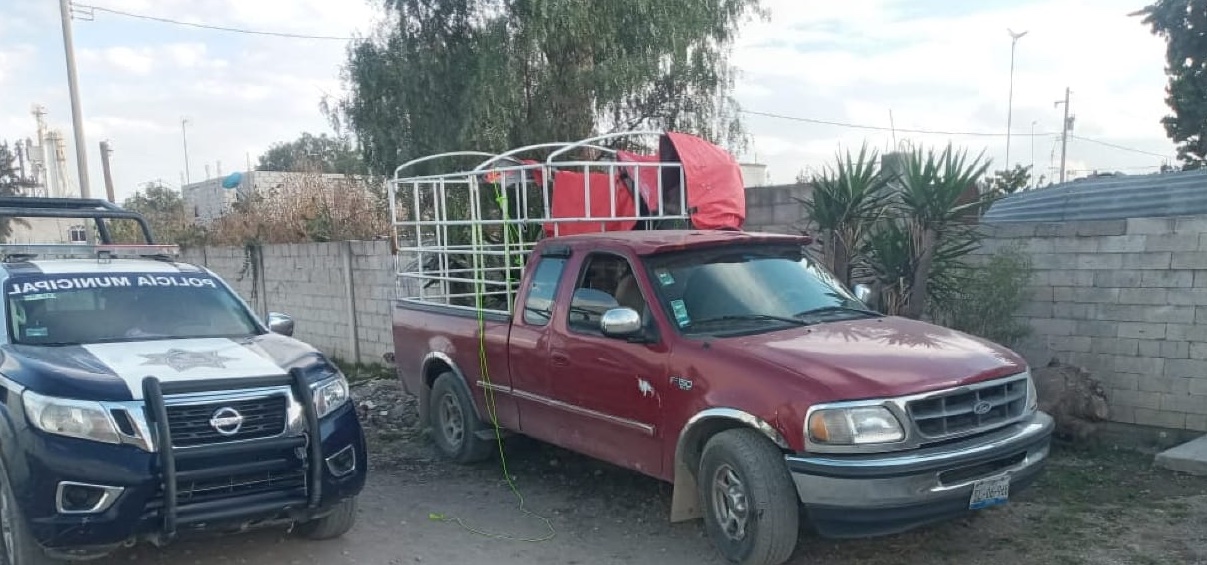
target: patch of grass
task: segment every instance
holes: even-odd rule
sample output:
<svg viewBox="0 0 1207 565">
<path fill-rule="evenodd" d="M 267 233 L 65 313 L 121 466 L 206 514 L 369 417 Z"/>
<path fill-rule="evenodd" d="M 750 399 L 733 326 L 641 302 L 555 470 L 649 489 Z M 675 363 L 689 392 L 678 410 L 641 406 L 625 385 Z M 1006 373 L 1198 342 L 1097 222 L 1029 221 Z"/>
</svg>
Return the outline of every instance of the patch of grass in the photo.
<svg viewBox="0 0 1207 565">
<path fill-rule="evenodd" d="M 375 380 L 386 380 L 396 378 L 396 373 L 393 368 L 380 363 L 356 363 L 350 362 L 337 358 L 331 358 L 336 365 L 347 377 L 350 382 L 361 382 Z"/>
</svg>

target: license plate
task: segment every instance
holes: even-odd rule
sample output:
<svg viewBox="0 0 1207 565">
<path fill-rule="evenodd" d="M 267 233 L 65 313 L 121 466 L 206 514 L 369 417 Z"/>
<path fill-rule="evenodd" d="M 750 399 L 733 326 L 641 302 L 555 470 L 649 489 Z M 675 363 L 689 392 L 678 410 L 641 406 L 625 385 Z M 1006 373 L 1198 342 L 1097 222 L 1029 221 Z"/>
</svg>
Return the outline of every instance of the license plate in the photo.
<svg viewBox="0 0 1207 565">
<path fill-rule="evenodd" d="M 974 483 L 969 505 L 969 508 L 975 510 L 1003 504 L 1007 502 L 1009 494 L 1010 475 L 1005 475 L 980 480 Z"/>
</svg>

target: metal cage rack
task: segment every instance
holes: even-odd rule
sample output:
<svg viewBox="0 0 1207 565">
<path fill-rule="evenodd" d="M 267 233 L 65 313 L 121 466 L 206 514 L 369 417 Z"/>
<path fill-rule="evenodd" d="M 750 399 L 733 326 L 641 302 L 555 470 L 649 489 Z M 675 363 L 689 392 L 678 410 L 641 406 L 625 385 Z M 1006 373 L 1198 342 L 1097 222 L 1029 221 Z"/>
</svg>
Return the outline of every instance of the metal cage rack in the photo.
<svg viewBox="0 0 1207 565">
<path fill-rule="evenodd" d="M 544 143 L 516 148 L 499 154 L 474 151 L 449 152 L 418 158 L 397 167 L 388 187 L 396 266 L 397 299 L 408 302 L 509 315 L 514 305 L 516 291 L 530 252 L 540 239 L 573 233 L 686 224 L 689 220 L 684 173 L 679 162 L 662 162 L 655 158 L 634 159 L 619 150 L 604 146 L 628 138 L 662 136 L 664 131 L 644 131 L 602 135 L 575 142 Z M 452 172 L 404 176 L 418 166 L 469 158 L 482 159 L 477 165 Z M 543 162 L 520 158 L 537 151 L 549 151 Z M 588 158 L 569 159 L 571 155 L 585 153 Z"/>
</svg>

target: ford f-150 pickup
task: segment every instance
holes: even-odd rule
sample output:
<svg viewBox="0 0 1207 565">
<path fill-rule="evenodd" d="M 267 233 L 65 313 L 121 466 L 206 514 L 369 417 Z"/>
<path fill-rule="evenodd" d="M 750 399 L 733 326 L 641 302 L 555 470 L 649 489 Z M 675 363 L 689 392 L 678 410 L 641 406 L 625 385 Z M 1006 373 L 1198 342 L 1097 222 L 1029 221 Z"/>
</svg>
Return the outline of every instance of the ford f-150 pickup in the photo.
<svg viewBox="0 0 1207 565">
<path fill-rule="evenodd" d="M 456 287 L 484 268 L 480 257 L 471 266 L 453 261 L 460 249 L 440 240 L 411 248 L 437 257 L 413 266 L 435 272 L 424 284 L 452 289 L 437 297 L 400 299 L 394 309 L 394 360 L 405 387 L 419 396 L 422 420 L 431 426 L 436 447 L 452 460 L 471 463 L 494 454 L 495 425 L 673 483 L 671 520 L 703 518 L 706 531 L 722 556 L 732 563 L 780 564 L 794 553 L 801 517 L 824 536 L 857 537 L 896 533 L 1003 503 L 1038 477 L 1048 454 L 1053 419 L 1039 409 L 1027 363 L 1007 348 L 950 329 L 873 311 L 809 255 L 810 237 L 746 232 L 736 229 L 636 229 L 596 224 L 582 230 L 585 201 L 600 204 L 590 218 L 622 217 L 617 195 L 604 193 L 561 208 L 571 235 L 549 233 L 527 248 L 514 296 L 487 307 L 489 277 L 479 276 L 473 288 Z M 689 208 L 698 211 L 721 183 L 703 180 L 700 163 L 688 163 L 692 140 L 671 136 L 684 170 Z M 553 198 L 583 182 L 555 166 L 504 169 L 499 175 L 555 177 Z M 643 175 L 629 174 L 614 182 L 615 168 L 595 182 L 611 186 Z M 558 216 L 555 203 L 538 222 Z M 495 249 L 479 237 L 476 249 Z M 408 224 L 426 229 L 423 217 Z"/>
</svg>

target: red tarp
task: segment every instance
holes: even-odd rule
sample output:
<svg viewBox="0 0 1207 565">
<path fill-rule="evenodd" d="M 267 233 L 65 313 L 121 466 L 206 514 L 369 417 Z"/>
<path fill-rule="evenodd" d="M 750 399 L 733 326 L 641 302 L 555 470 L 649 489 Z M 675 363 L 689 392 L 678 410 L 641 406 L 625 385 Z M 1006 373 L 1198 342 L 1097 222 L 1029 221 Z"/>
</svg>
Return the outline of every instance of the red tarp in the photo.
<svg viewBox="0 0 1207 565">
<path fill-rule="evenodd" d="M 552 214 L 553 218 L 581 218 L 587 216 L 584 199 L 590 197 L 590 216 L 603 218 L 612 217 L 636 217 L 636 207 L 630 192 L 622 189 L 623 183 L 606 173 L 591 173 L 588 177 L 581 173 L 570 171 L 556 171 L 553 179 Z M 596 222 L 564 222 L 557 224 L 557 235 L 568 235 L 606 231 L 632 230 L 636 223 L 635 219 L 626 221 Z M 612 213 L 610 195 L 614 185 L 616 189 L 616 205 L 615 214 Z M 547 236 L 554 236 L 554 225 L 546 223 L 544 228 Z"/>
<path fill-rule="evenodd" d="M 692 227 L 699 229 L 741 229 L 745 216 L 745 192 L 740 166 L 730 154 L 719 147 L 698 137 L 670 131 L 661 138 L 659 156 L 650 156 L 621 151 L 616 154 L 619 162 L 680 162 L 686 182 L 686 194 Z M 615 180 L 607 173 L 590 173 L 591 217 L 608 217 L 611 213 L 610 189 L 616 187 L 616 216 L 634 217 L 637 213 L 631 188 L 622 178 L 621 171 L 629 179 L 636 178 L 641 197 L 651 215 L 658 213 L 658 175 L 662 174 L 663 202 L 667 214 L 678 204 L 678 171 L 663 167 L 618 166 Z M 552 214 L 554 218 L 580 218 L 586 216 L 584 201 L 585 174 L 560 170 L 554 174 L 552 193 Z M 560 235 L 634 229 L 635 221 L 561 223 L 558 229 Z M 545 224 L 546 235 L 553 235 L 553 225 Z"/>
</svg>

